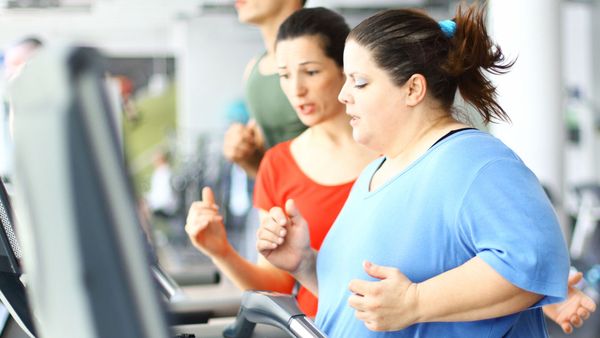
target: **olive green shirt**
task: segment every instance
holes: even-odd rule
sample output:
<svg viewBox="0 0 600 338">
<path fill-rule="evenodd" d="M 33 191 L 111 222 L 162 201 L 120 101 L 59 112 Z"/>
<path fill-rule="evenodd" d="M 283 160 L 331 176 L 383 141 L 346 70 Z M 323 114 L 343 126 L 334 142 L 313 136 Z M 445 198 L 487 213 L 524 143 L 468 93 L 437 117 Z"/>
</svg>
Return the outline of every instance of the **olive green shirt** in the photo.
<svg viewBox="0 0 600 338">
<path fill-rule="evenodd" d="M 246 101 L 250 114 L 256 121 L 264 134 L 266 150 L 267 149 L 279 143 L 293 138 L 297 136 L 307 128 L 299 119 L 295 111 L 280 87 L 279 78 L 278 74 L 262 75 L 259 70 L 259 64 L 264 55 L 256 61 L 256 62 L 247 79 L 245 88 L 246 96 Z"/>
</svg>

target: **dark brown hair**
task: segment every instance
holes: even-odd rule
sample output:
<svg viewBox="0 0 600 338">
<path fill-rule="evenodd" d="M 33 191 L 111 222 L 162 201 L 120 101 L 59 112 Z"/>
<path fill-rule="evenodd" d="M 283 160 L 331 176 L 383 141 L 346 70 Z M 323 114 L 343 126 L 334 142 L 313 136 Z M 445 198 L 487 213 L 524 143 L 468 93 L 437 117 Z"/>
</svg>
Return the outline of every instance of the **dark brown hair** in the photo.
<svg viewBox="0 0 600 338">
<path fill-rule="evenodd" d="M 485 77 L 484 71 L 495 74 L 505 74 L 515 61 L 506 62 L 500 48 L 492 42 L 485 27 L 485 8 L 475 4 L 467 7 L 460 5 L 453 20 L 457 26 L 453 36 L 447 36 L 436 21 L 420 11 L 403 9 L 387 10 L 378 13 L 366 19 L 351 31 L 348 40 L 352 40 L 371 51 L 375 63 L 388 73 L 396 85 L 403 85 L 413 74 L 421 74 L 426 78 L 428 93 L 442 104 L 445 109 L 451 110 L 457 88 L 464 100 L 476 109 L 486 123 L 496 120 L 510 121 L 509 117 L 496 100 L 496 89 L 492 82 Z"/>
<path fill-rule="evenodd" d="M 306 36 L 317 36 L 321 41 L 321 45 L 326 56 L 334 60 L 339 67 L 343 67 L 343 54 L 345 42 L 350 30 L 344 18 L 339 14 L 331 10 L 321 7 L 300 9 L 292 14 L 280 25 L 276 39 L 276 44 L 281 41 Z"/>
</svg>

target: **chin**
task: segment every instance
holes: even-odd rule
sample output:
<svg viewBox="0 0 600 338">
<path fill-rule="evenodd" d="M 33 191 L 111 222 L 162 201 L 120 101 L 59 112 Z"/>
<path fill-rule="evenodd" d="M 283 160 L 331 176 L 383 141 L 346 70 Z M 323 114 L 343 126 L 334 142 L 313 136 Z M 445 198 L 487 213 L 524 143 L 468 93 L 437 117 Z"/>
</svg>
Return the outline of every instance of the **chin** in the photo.
<svg viewBox="0 0 600 338">
<path fill-rule="evenodd" d="M 364 133 L 366 132 L 360 130 L 356 128 L 354 128 L 352 134 L 352 136 L 355 142 L 371 150 L 374 150 L 373 145 L 373 136 L 375 135 L 369 134 Z"/>
<path fill-rule="evenodd" d="M 255 19 L 254 15 L 251 14 L 253 13 L 247 11 L 243 9 L 239 10 L 237 11 L 238 21 L 245 24 L 252 24 Z"/>
<path fill-rule="evenodd" d="M 353 129 L 352 135 L 354 140 L 358 143 L 362 145 L 367 145 L 365 144 L 366 140 L 364 138 L 357 129 Z"/>
<path fill-rule="evenodd" d="M 301 123 L 308 127 L 312 127 L 322 122 L 320 119 L 315 118 L 311 116 L 305 116 L 299 115 L 301 116 L 298 116 Z"/>
<path fill-rule="evenodd" d="M 238 13 L 238 21 L 241 23 L 247 24 L 249 23 L 248 20 L 247 16 L 246 16 L 242 13 Z"/>
<path fill-rule="evenodd" d="M 238 19 L 241 23 L 250 25 L 254 26 L 258 26 L 262 23 L 263 23 L 265 19 L 265 15 L 251 9 L 250 9 L 244 13 L 244 11 L 238 12 Z"/>
</svg>

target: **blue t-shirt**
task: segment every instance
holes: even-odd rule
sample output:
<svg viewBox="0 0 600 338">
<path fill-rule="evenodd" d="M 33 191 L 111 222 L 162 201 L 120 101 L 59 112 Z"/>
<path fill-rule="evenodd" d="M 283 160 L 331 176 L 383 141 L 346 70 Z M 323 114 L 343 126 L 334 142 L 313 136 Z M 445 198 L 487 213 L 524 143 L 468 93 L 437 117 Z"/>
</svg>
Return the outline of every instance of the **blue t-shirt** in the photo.
<svg viewBox="0 0 600 338">
<path fill-rule="evenodd" d="M 540 306 L 563 300 L 566 295 L 569 262 L 566 246 L 553 209 L 537 178 L 509 148 L 488 133 L 470 129 L 450 136 L 434 146 L 407 168 L 373 191 L 369 192 L 369 184 L 373 175 L 385 159 L 377 159 L 364 170 L 356 182 L 346 203 L 323 243 L 317 259 L 319 302 L 316 323 L 331 337 L 461 337 L 547 337 L 543 316 Z M 353 279 L 374 280 L 363 271 L 362 262 L 367 260 L 379 265 L 396 267 L 414 282 L 421 282 L 461 265 L 475 256 L 479 257 L 509 281 L 520 288 L 546 296 L 542 300 L 527 310 L 517 314 L 493 319 L 469 322 L 433 323 L 419 323 L 396 332 L 372 332 L 355 317 L 354 310 L 347 303 L 349 295 L 348 284 Z"/>
</svg>

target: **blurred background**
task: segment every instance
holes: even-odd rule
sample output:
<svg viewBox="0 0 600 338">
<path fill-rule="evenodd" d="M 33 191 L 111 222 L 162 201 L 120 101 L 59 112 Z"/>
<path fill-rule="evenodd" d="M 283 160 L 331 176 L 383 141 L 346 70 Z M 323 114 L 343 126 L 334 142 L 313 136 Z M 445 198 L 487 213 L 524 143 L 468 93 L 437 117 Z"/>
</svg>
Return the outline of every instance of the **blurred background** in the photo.
<svg viewBox="0 0 600 338">
<path fill-rule="evenodd" d="M 212 186 L 223 209 L 232 243 L 249 258 L 254 258 L 254 233 L 250 231 L 251 193 L 246 178 L 221 156 L 223 134 L 230 122 L 247 122 L 248 114 L 244 106 L 242 76 L 247 61 L 262 52 L 264 47 L 258 30 L 238 22 L 233 0 L 0 0 L 0 50 L 1 96 L 14 68 L 23 65 L 37 44 L 74 43 L 98 48 L 107 58 L 107 85 L 110 92 L 126 158 L 140 199 L 146 205 L 154 225 L 150 232 L 162 262 L 182 284 L 194 283 L 213 268 L 209 260 L 190 245 L 183 228 L 190 203 L 199 198 L 201 186 Z M 546 188 L 560 217 L 571 252 L 574 267 L 585 273 L 586 281 L 581 286 L 598 300 L 600 275 L 600 147 L 600 1 L 534 0 L 488 0 L 489 30 L 506 54 L 518 60 L 511 74 L 493 80 L 498 85 L 500 102 L 512 118 L 512 123 L 492 125 L 489 130 L 514 149 L 532 169 Z M 458 2 L 453 0 L 309 0 L 307 6 L 324 6 L 336 9 L 353 25 L 378 10 L 393 7 L 419 7 L 440 19 L 452 18 Z M 0 108 L 0 174 L 5 182 L 10 182 L 12 173 L 7 104 Z M 598 312 L 573 337 L 600 337 L 600 316 Z M 552 337 L 563 337 L 558 327 L 550 326 Z"/>
</svg>

